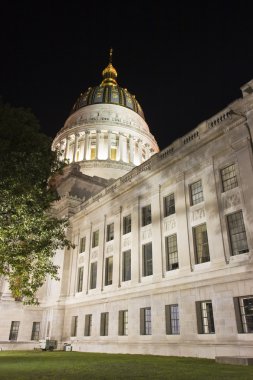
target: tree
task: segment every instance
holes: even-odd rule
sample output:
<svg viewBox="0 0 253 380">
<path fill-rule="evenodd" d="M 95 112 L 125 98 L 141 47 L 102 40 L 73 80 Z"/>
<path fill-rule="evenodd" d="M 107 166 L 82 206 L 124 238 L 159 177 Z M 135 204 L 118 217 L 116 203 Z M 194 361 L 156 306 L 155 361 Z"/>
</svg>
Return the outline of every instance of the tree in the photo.
<svg viewBox="0 0 253 380">
<path fill-rule="evenodd" d="M 50 210 L 51 205 L 58 197 L 57 192 L 50 178 L 61 171 L 63 164 L 59 159 L 57 152 L 51 152 L 51 139 L 40 132 L 38 121 L 31 111 L 23 108 L 15 108 L 0 102 L 0 142 L 1 146 L 0 173 L 0 272 L 9 282 L 10 289 L 14 298 L 20 300 L 25 304 L 37 304 L 36 292 L 43 284 L 48 276 L 57 280 L 58 267 L 53 262 L 56 248 L 70 247 L 70 242 L 64 237 L 68 221 L 56 218 Z"/>
</svg>

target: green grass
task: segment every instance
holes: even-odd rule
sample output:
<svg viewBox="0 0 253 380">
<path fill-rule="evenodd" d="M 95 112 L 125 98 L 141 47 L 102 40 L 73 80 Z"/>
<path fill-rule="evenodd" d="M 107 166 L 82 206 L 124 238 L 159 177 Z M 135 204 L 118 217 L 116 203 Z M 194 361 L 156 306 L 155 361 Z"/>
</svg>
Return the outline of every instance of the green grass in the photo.
<svg viewBox="0 0 253 380">
<path fill-rule="evenodd" d="M 44 379 L 51 380 L 90 379 L 88 380 L 105 379 L 115 380 L 122 379 L 146 379 L 158 380 L 162 379 L 181 380 L 213 380 L 217 379 L 228 380 L 253 380 L 253 367 L 234 365 L 217 364 L 214 360 L 179 357 L 173 357 L 142 355 L 129 355 L 73 352 L 51 352 L 29 351 L 4 351 L 0 353 L 0 380 L 7 380 L 15 379 L 22 380 L 40 380 Z"/>
</svg>

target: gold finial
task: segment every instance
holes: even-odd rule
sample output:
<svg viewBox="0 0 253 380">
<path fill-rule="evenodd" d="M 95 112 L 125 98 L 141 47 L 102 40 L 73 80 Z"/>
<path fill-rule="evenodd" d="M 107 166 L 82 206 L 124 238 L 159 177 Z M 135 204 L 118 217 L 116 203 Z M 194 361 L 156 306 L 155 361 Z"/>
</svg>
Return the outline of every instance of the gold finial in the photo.
<svg viewBox="0 0 253 380">
<path fill-rule="evenodd" d="M 101 84 L 103 86 L 107 85 L 112 86 L 117 86 L 116 77 L 117 79 L 117 72 L 113 66 L 112 63 L 112 56 L 113 50 L 114 49 L 110 48 L 109 55 L 109 63 L 107 67 L 102 71 L 103 80 Z"/>
</svg>

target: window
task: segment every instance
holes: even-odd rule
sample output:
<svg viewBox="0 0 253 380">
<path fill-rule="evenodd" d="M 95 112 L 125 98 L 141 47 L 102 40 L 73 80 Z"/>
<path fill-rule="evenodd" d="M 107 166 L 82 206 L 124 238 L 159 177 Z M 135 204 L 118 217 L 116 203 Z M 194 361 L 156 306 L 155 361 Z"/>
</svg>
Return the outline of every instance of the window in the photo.
<svg viewBox="0 0 253 380">
<path fill-rule="evenodd" d="M 81 253 L 85 251 L 86 241 L 86 237 L 82 237 L 80 240 L 79 254 L 80 253 Z"/>
<path fill-rule="evenodd" d="M 119 335 L 128 335 L 128 310 L 122 310 L 120 311 L 119 312 Z"/>
<path fill-rule="evenodd" d="M 92 241 L 92 248 L 97 247 L 99 244 L 99 230 L 93 232 Z"/>
<path fill-rule="evenodd" d="M 76 337 L 77 333 L 77 332 L 78 316 L 72 316 L 71 323 L 71 337 Z"/>
<path fill-rule="evenodd" d="M 107 312 L 103 312 L 105 313 L 101 313 L 100 330 L 100 335 L 103 336 L 108 336 L 108 331 L 109 317 L 109 313 Z"/>
<path fill-rule="evenodd" d="M 95 160 L 96 158 L 96 146 L 91 146 L 90 154 L 90 158 L 91 160 Z"/>
<path fill-rule="evenodd" d="M 235 311 L 236 315 L 236 319 L 238 331 L 240 333 L 253 333 L 253 296 L 247 296 L 243 297 L 238 297 L 234 298 Z"/>
<path fill-rule="evenodd" d="M 131 250 L 129 250 L 124 252 L 123 251 L 122 260 L 122 281 L 127 281 L 131 280 Z"/>
<path fill-rule="evenodd" d="M 166 217 L 170 215 L 175 214 L 175 201 L 174 194 L 170 194 L 164 198 L 164 217 Z"/>
<path fill-rule="evenodd" d="M 114 238 L 114 223 L 110 223 L 112 224 L 107 225 L 107 231 L 106 240 L 107 242 L 113 240 Z"/>
<path fill-rule="evenodd" d="M 201 334 L 208 334 L 215 333 L 214 321 L 213 316 L 212 302 L 209 299 L 208 301 L 204 301 L 196 302 L 197 319 L 198 329 L 198 333 Z"/>
<path fill-rule="evenodd" d="M 192 205 L 198 204 L 204 200 L 203 193 L 202 184 L 201 180 L 198 181 L 190 185 L 191 204 Z"/>
<path fill-rule="evenodd" d="M 178 258 L 177 239 L 177 235 L 175 234 L 165 238 L 166 249 L 167 255 L 167 269 L 168 271 L 176 269 L 179 267 Z"/>
<path fill-rule="evenodd" d="M 221 170 L 221 174 L 223 191 L 224 192 L 234 188 L 238 186 L 237 178 L 234 164 L 233 164 L 226 167 Z"/>
<path fill-rule="evenodd" d="M 209 250 L 208 241 L 208 237 L 207 233 L 206 224 L 202 224 L 194 228 L 193 229 L 194 244 L 196 265 L 197 264 L 202 263 L 210 261 Z"/>
<path fill-rule="evenodd" d="M 177 304 L 172 304 L 174 305 L 166 305 L 165 308 L 166 328 L 166 334 L 171 335 L 175 335 L 180 334 L 179 315 L 179 309 Z"/>
<path fill-rule="evenodd" d="M 152 332 L 151 327 L 151 307 L 147 307 L 145 308 L 141 308 L 140 311 L 140 334 L 143 335 L 151 335 Z"/>
<path fill-rule="evenodd" d="M 112 283 L 113 267 L 113 257 L 111 256 L 107 258 L 106 257 L 105 274 L 105 285 L 111 285 Z"/>
<path fill-rule="evenodd" d="M 123 217 L 123 235 L 131 232 L 131 215 L 127 215 L 129 216 Z"/>
<path fill-rule="evenodd" d="M 152 243 L 148 243 L 148 244 L 143 245 L 143 276 L 148 276 L 153 274 L 152 256 Z"/>
<path fill-rule="evenodd" d="M 40 322 L 33 322 L 32 329 L 31 340 L 39 340 L 40 326 Z"/>
<path fill-rule="evenodd" d="M 94 289 L 96 288 L 97 276 L 97 262 L 93 262 L 91 263 L 90 280 L 90 289 Z"/>
<path fill-rule="evenodd" d="M 89 336 L 91 335 L 92 321 L 92 314 L 88 314 L 86 315 L 85 316 L 85 323 L 84 334 L 85 336 Z"/>
<path fill-rule="evenodd" d="M 231 247 L 232 255 L 236 255 L 248 252 L 248 246 L 245 228 L 242 211 L 238 211 L 238 212 L 231 214 L 227 216 L 228 227 Z"/>
<path fill-rule="evenodd" d="M 11 324 L 10 332 L 9 336 L 9 340 L 16 341 L 18 336 L 20 321 L 12 321 Z"/>
<path fill-rule="evenodd" d="M 111 147 L 110 152 L 110 159 L 112 160 L 116 160 L 117 152 L 117 147 Z"/>
<path fill-rule="evenodd" d="M 152 220 L 151 213 L 151 205 L 149 205 L 142 208 L 142 226 L 145 226 L 151 224 Z"/>
<path fill-rule="evenodd" d="M 79 268 L 78 269 L 77 284 L 77 292 L 82 292 L 83 288 L 83 269 L 85 268 L 81 267 Z"/>
</svg>

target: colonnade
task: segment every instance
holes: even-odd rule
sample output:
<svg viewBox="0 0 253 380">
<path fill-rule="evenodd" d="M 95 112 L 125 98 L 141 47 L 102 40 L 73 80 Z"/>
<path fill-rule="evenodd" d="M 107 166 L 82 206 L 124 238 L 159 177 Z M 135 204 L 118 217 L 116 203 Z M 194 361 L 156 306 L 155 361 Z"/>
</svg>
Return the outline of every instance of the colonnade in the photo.
<svg viewBox="0 0 253 380">
<path fill-rule="evenodd" d="M 62 159 L 67 159 L 70 163 L 74 162 L 90 160 L 107 160 L 120 161 L 133 164 L 138 165 L 150 158 L 154 151 L 148 143 L 131 135 L 127 136 L 121 133 L 115 133 L 111 131 L 91 130 L 74 134 L 70 134 L 62 139 L 56 146 L 56 149 L 60 150 Z"/>
</svg>

